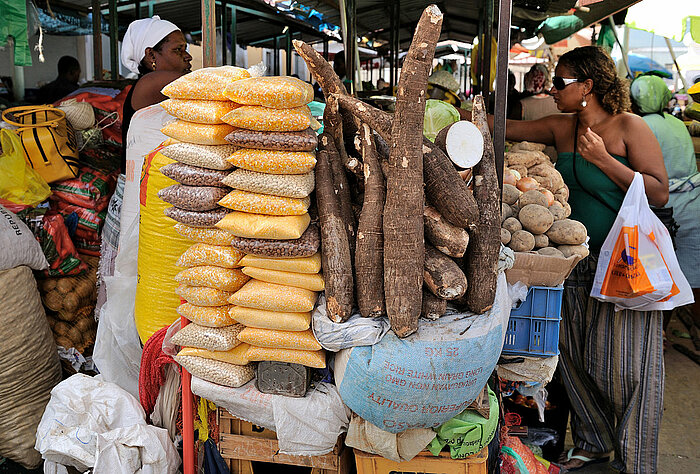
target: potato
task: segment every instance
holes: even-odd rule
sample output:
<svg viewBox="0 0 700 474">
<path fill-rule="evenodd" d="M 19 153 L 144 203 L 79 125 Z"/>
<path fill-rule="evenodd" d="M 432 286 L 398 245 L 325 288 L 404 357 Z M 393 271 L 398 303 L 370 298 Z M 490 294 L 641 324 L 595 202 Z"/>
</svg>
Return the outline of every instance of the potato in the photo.
<svg viewBox="0 0 700 474">
<path fill-rule="evenodd" d="M 534 234 L 535 242 L 535 248 L 543 248 L 548 247 L 549 243 L 549 241 L 548 237 L 544 234 L 536 234 L 535 236 Z"/>
<path fill-rule="evenodd" d="M 71 328 L 70 324 L 67 323 L 63 321 L 57 321 L 54 327 L 54 333 L 58 336 L 67 336 Z"/>
<path fill-rule="evenodd" d="M 565 185 L 560 188 L 555 191 L 554 190 L 555 199 L 559 200 L 564 205 L 567 201 L 568 203 L 569 195 L 569 191 L 568 187 Z"/>
<path fill-rule="evenodd" d="M 506 245 L 510 242 L 511 238 L 511 234 L 507 229 L 503 228 L 501 228 L 501 244 Z"/>
<path fill-rule="evenodd" d="M 57 317 L 61 320 L 69 322 L 72 322 L 76 320 L 76 312 L 74 311 L 62 310 L 57 313 Z"/>
<path fill-rule="evenodd" d="M 502 224 L 502 228 L 507 229 L 511 234 L 516 231 L 521 230 L 522 230 L 522 225 L 518 219 L 514 217 L 508 217 Z"/>
<path fill-rule="evenodd" d="M 569 219 L 562 219 L 554 222 L 546 233 L 551 242 L 558 244 L 577 245 L 583 244 L 585 242 L 587 235 L 586 227 L 580 222 Z"/>
<path fill-rule="evenodd" d="M 528 204 L 521 209 L 518 215 L 518 218 L 522 224 L 524 229 L 534 234 L 542 234 L 548 231 L 554 221 L 554 217 L 550 211 L 545 207 L 535 204 Z"/>
<path fill-rule="evenodd" d="M 567 218 L 566 211 L 563 205 L 557 201 L 556 201 L 549 207 L 549 211 L 553 214 L 555 221 L 561 220 Z"/>
<path fill-rule="evenodd" d="M 518 180 L 528 176 L 528 169 L 526 166 L 522 165 L 510 165 L 509 168 L 511 171 L 515 171 L 521 176 Z"/>
<path fill-rule="evenodd" d="M 511 205 L 517 202 L 519 198 L 522 193 L 518 190 L 516 186 L 509 184 L 503 184 L 502 202 Z"/>
<path fill-rule="evenodd" d="M 63 296 L 55 290 L 50 291 L 44 295 L 43 301 L 46 306 L 51 310 L 56 311 L 63 309 Z"/>
<path fill-rule="evenodd" d="M 66 311 L 70 312 L 74 312 L 77 310 L 80 303 L 80 299 L 75 292 L 70 292 L 64 296 L 63 302 L 63 306 Z"/>
<path fill-rule="evenodd" d="M 74 346 L 71 340 L 64 336 L 56 336 L 55 341 L 57 346 L 61 346 L 65 348 L 69 348 L 74 347 Z"/>
<path fill-rule="evenodd" d="M 527 252 L 534 249 L 535 243 L 534 235 L 527 231 L 523 230 L 519 230 L 512 234 L 512 238 L 508 245 L 511 249 L 517 252 Z"/>
<path fill-rule="evenodd" d="M 568 218 L 571 214 L 571 207 L 569 203 L 565 203 L 564 206 L 565 212 L 565 216 Z"/>
<path fill-rule="evenodd" d="M 550 163 L 544 163 L 533 166 L 528 169 L 528 176 L 533 178 L 543 187 L 553 192 L 555 192 L 564 186 L 564 182 L 562 176 Z"/>
<path fill-rule="evenodd" d="M 590 253 L 588 248 L 582 245 L 561 245 L 557 248 L 567 258 L 573 255 L 577 255 L 581 258 L 587 257 Z"/>
<path fill-rule="evenodd" d="M 41 280 L 41 285 L 40 285 L 43 292 L 48 292 L 52 290 L 56 287 L 56 280 L 53 278 L 48 278 Z"/>
<path fill-rule="evenodd" d="M 73 277 L 63 277 L 57 279 L 56 289 L 60 293 L 64 295 L 68 293 L 73 289 L 75 281 Z"/>
<path fill-rule="evenodd" d="M 559 257 L 564 258 L 564 255 L 561 251 L 554 247 L 545 247 L 538 250 L 537 249 L 537 253 L 541 255 Z"/>
<path fill-rule="evenodd" d="M 522 208 L 529 204 L 536 204 L 542 206 L 546 208 L 549 205 L 547 197 L 538 190 L 531 190 L 522 194 L 519 199 L 519 204 L 521 208 Z"/>
<path fill-rule="evenodd" d="M 505 162 L 508 167 L 513 168 L 519 166 L 523 166 L 528 168 L 537 164 L 538 162 L 538 156 L 534 153 L 527 151 L 518 151 L 514 152 L 505 152 Z"/>
<path fill-rule="evenodd" d="M 513 151 L 542 151 L 546 148 L 546 144 L 537 143 L 533 142 L 523 141 L 524 142 L 515 143 L 510 150 Z"/>
<path fill-rule="evenodd" d="M 70 328 L 67 337 L 73 342 L 74 346 L 75 347 L 82 346 L 83 340 L 83 334 L 78 327 L 74 326 Z"/>
<path fill-rule="evenodd" d="M 512 209 L 508 204 L 502 203 L 501 205 L 501 209 L 502 217 L 501 215 L 502 221 L 502 222 L 511 217 L 515 214 L 514 213 Z"/>
</svg>

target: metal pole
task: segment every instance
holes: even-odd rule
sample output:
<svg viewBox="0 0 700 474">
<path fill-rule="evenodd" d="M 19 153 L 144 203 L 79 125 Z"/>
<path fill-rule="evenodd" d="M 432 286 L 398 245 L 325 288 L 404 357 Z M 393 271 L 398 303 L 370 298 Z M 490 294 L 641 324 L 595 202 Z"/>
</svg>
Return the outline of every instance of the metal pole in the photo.
<svg viewBox="0 0 700 474">
<path fill-rule="evenodd" d="M 491 63 L 492 41 L 493 33 L 494 11 L 494 0 L 487 0 L 486 9 L 486 22 L 484 32 L 484 43 L 480 49 L 483 54 L 482 59 L 483 68 L 482 93 L 484 97 L 484 101 L 487 108 L 488 107 L 491 91 L 493 84 L 490 78 L 491 72 Z M 510 45 L 505 45 L 508 50 Z M 507 78 L 507 72 L 505 77 Z"/>
<path fill-rule="evenodd" d="M 117 4 L 117 0 L 109 0 L 109 22 L 110 44 L 110 55 L 111 77 L 112 80 L 117 80 L 119 76 L 118 41 L 118 25 Z"/>
<path fill-rule="evenodd" d="M 393 31 L 395 36 L 394 42 L 395 46 L 394 53 L 394 66 L 395 70 L 394 72 L 395 82 L 397 86 L 399 79 L 400 63 L 399 59 L 400 47 L 400 30 L 401 26 L 400 15 L 400 1 L 396 0 L 394 3 L 395 15 L 395 27 Z"/>
<path fill-rule="evenodd" d="M 227 19 L 227 0 L 221 0 L 221 31 L 222 61 L 221 65 L 227 65 L 227 54 L 228 48 L 227 44 L 228 28 L 229 25 Z"/>
<path fill-rule="evenodd" d="M 237 64 L 237 7 L 234 5 L 231 10 L 231 62 L 234 66 Z"/>
<path fill-rule="evenodd" d="M 203 51 L 203 67 L 211 67 L 216 66 L 215 23 L 216 25 L 215 12 L 215 0 L 201 0 L 202 41 Z"/>
<path fill-rule="evenodd" d="M 140 19 L 140 14 L 141 6 L 140 1 L 137 0 L 134 4 L 134 13 L 135 19 Z"/>
<path fill-rule="evenodd" d="M 103 79 L 102 69 L 102 49 L 101 26 L 101 9 L 99 0 L 92 0 L 92 16 L 93 38 L 93 52 L 94 74 L 94 79 L 99 81 Z"/>
<path fill-rule="evenodd" d="M 677 62 L 675 53 L 669 38 L 665 37 L 664 37 L 667 47 L 672 58 L 677 71 L 680 77 L 684 89 L 688 90 L 688 86 L 679 66 Z"/>
<path fill-rule="evenodd" d="M 191 374 L 183 368 L 182 370 L 181 391 L 183 427 L 183 470 L 184 474 L 195 474 L 194 423 L 194 402 L 193 395 L 191 391 Z M 185 317 L 181 317 L 181 326 L 184 328 L 189 322 Z"/>
<path fill-rule="evenodd" d="M 629 78 L 633 78 L 634 77 L 628 63 L 627 58 L 627 53 L 626 49 L 620 41 L 618 36 L 613 18 L 611 15 L 608 19 L 610 25 L 616 41 L 619 46 L 621 50 L 623 63 L 626 70 Z"/>
<path fill-rule="evenodd" d="M 495 95 L 494 122 L 494 147 L 497 175 L 499 185 L 502 189 L 506 128 L 507 101 L 508 87 L 507 83 L 508 77 L 508 68 L 510 37 L 510 26 L 512 10 L 512 0 L 499 0 L 498 30 L 497 43 L 499 46 L 497 50 L 497 69 Z"/>
<path fill-rule="evenodd" d="M 394 53 L 396 46 L 394 43 L 394 30 L 396 27 L 397 21 L 395 15 L 394 2 L 397 0 L 393 0 L 390 7 L 391 8 L 390 12 L 389 53 L 389 79 L 390 91 L 392 91 L 396 83 L 394 64 Z"/>
<path fill-rule="evenodd" d="M 286 36 L 286 58 L 285 56 L 286 64 L 285 63 L 286 71 L 286 75 L 291 77 L 292 73 L 292 53 L 293 49 L 292 42 L 292 34 L 291 29 L 287 29 Z"/>
<path fill-rule="evenodd" d="M 279 68 L 280 70 L 279 53 L 279 44 L 277 35 L 274 39 L 274 45 L 273 49 L 274 53 L 273 62 L 273 71 L 274 75 L 278 76 L 280 73 Z"/>
<path fill-rule="evenodd" d="M 329 42 L 327 38 L 324 38 L 323 41 L 323 56 L 326 61 L 328 61 L 329 57 Z"/>
</svg>

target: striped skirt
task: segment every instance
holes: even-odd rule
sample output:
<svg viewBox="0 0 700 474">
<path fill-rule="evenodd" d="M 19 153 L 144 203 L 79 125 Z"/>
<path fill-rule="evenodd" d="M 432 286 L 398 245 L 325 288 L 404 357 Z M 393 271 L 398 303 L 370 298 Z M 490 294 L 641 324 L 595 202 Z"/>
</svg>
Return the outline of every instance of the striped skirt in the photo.
<svg viewBox="0 0 700 474">
<path fill-rule="evenodd" d="M 615 452 L 613 467 L 627 473 L 656 473 L 658 439 L 663 409 L 664 377 L 663 344 L 662 330 L 663 320 L 661 311 L 642 312 L 628 310 L 615 312 L 614 304 L 601 302 L 589 297 L 597 264 L 597 255 L 592 255 L 579 263 L 565 283 L 562 320 L 560 332 L 560 366 L 572 409 L 572 431 L 574 443 L 578 448 L 595 453 Z"/>
</svg>

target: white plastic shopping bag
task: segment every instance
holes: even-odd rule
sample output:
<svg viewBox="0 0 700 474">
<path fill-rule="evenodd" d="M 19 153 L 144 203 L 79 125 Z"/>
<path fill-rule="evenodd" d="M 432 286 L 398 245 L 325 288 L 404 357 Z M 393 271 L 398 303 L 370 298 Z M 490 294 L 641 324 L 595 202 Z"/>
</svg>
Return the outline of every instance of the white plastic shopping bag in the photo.
<svg viewBox="0 0 700 474">
<path fill-rule="evenodd" d="M 669 232 L 648 206 L 642 174 L 635 172 L 635 176 L 627 192 L 617 217 L 601 249 L 591 296 L 599 300 L 616 303 L 616 309 L 652 310 L 668 309 L 692 302 L 692 291 L 678 264 Z"/>
</svg>

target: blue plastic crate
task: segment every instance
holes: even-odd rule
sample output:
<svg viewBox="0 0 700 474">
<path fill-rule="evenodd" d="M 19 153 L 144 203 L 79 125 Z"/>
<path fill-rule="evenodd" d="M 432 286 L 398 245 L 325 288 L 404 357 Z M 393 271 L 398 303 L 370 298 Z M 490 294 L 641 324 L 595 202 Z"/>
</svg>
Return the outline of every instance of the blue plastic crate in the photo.
<svg viewBox="0 0 700 474">
<path fill-rule="evenodd" d="M 548 357 L 558 355 L 559 330 L 563 292 L 563 287 L 547 287 L 533 286 L 529 288 L 527 298 L 517 307 L 512 309 L 507 329 L 502 353 L 508 355 L 521 355 L 543 357 Z"/>
</svg>

